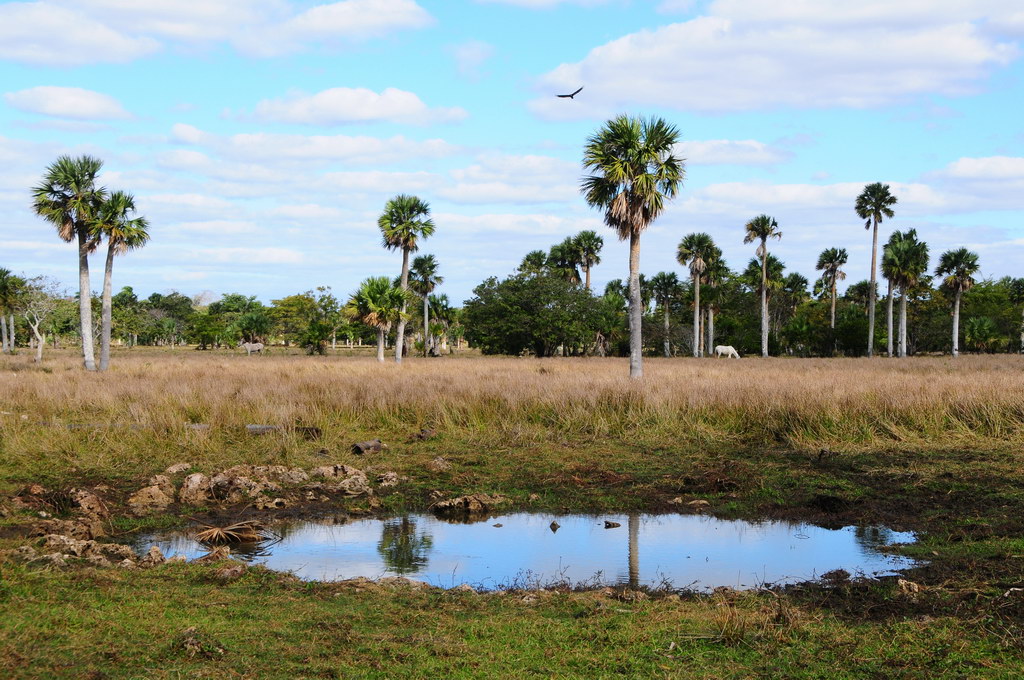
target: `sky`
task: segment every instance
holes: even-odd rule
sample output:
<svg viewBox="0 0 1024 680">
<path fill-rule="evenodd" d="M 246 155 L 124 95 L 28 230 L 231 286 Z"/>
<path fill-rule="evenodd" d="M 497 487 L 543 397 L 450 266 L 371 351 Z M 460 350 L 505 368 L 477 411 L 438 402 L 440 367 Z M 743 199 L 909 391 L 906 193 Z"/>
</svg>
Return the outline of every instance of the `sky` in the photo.
<svg viewBox="0 0 1024 680">
<path fill-rule="evenodd" d="M 842 246 L 849 251 L 848 283 L 869 277 L 871 236 L 853 210 L 865 183 L 887 182 L 900 201 L 879 232 L 883 243 L 893 229 L 915 228 L 932 249 L 932 267 L 943 250 L 965 246 L 979 253 L 982 277 L 1024 276 L 1024 4 L 1005 0 L 709 0 L 346 0 L 324 4 L 283 0 L 46 0 L 0 3 L 0 267 L 76 284 L 77 252 L 31 211 L 31 189 L 58 155 L 91 154 L 104 160 L 102 185 L 131 192 L 152 226 L 149 246 L 117 258 L 114 289 L 130 284 L 140 296 L 175 290 L 209 300 L 236 291 L 269 300 L 326 285 L 345 297 L 368 275 L 399 275 L 401 254 L 384 250 L 376 223 L 387 199 L 402 192 L 428 201 L 437 230 L 418 253 L 436 255 L 452 303 L 460 304 L 484 278 L 511 274 L 525 254 L 590 228 L 605 238 L 602 262 L 593 272 L 595 287 L 628 275 L 627 248 L 579 193 L 582 146 L 609 118 L 621 113 L 662 118 L 679 128 L 686 175 L 680 194 L 642 236 L 641 271 L 685 273 L 674 257 L 678 243 L 688 232 L 709 232 L 733 269 L 744 269 L 756 246 L 743 244 L 744 223 L 762 213 L 775 217 L 784 236 L 769 251 L 813 281 L 820 250 Z M 93 289 L 101 285 L 101 252 L 93 258 Z M 574 100 L 555 97 L 582 88 Z"/>
</svg>

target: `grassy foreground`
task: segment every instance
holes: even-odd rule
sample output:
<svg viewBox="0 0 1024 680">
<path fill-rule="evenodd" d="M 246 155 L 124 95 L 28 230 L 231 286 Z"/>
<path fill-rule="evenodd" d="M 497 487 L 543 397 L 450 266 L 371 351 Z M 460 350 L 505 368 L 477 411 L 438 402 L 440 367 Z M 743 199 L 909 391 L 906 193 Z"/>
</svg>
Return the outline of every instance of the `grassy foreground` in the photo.
<svg viewBox="0 0 1024 680">
<path fill-rule="evenodd" d="M 904 576 L 922 587 L 910 593 L 891 582 L 844 583 L 789 592 L 677 598 L 574 592 L 492 595 L 303 583 L 256 568 L 228 584 L 215 578 L 216 565 L 169 565 L 139 572 L 82 568 L 55 572 L 0 562 L 0 660 L 10 677 L 510 677 L 833 678 L 1019 677 L 1024 664 L 1024 590 L 1024 533 L 1024 358 L 1012 356 L 875 360 L 647 360 L 643 382 L 628 381 L 625 360 L 536 360 L 460 357 L 382 365 L 363 357 L 240 356 L 226 353 L 144 350 L 117 353 L 109 374 L 85 374 L 70 353 L 36 368 L 24 356 L 0 358 L 0 503 L 29 481 L 53 488 L 105 484 L 113 504 L 172 463 L 188 461 L 207 474 L 240 463 L 312 466 L 334 461 L 409 476 L 409 481 L 380 498 L 384 509 L 423 508 L 432 493 L 500 492 L 520 506 L 555 510 L 665 508 L 672 498 L 708 500 L 715 514 L 746 517 L 785 516 L 824 523 L 881 522 L 920 532 L 921 542 L 906 551 L 930 563 Z M 317 442 L 288 431 L 257 437 L 244 433 L 247 423 L 315 426 L 324 432 Z M 19 544 L 24 515 L 0 517 L 0 548 Z M 362 458 L 349 452 L 351 442 L 379 436 L 391 448 Z M 427 442 L 411 437 L 425 425 L 438 430 Z M 452 465 L 442 471 L 427 464 L 439 455 Z M 138 523 L 121 517 L 115 526 L 130 531 Z M 209 430 L 187 429 L 184 423 L 208 423 Z"/>
</svg>

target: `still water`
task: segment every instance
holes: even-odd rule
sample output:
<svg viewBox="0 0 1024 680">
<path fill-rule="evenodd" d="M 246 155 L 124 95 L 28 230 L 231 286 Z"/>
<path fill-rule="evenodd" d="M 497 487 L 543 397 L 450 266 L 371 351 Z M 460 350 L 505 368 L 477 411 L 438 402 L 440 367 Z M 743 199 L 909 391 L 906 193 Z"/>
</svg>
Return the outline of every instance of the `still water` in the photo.
<svg viewBox="0 0 1024 680">
<path fill-rule="evenodd" d="M 272 525 L 279 541 L 233 548 L 236 557 L 312 580 L 340 580 L 359 576 L 371 578 L 400 575 L 448 588 L 463 584 L 488 589 L 512 586 L 539 587 L 557 581 L 608 585 L 623 584 L 655 586 L 667 581 L 677 588 L 709 589 L 720 586 L 751 588 L 766 583 L 786 583 L 816 578 L 829 571 L 842 568 L 853 574 L 880 575 L 913 565 L 911 560 L 882 552 L 887 545 L 912 542 L 915 535 L 879 527 L 849 527 L 832 530 L 806 524 L 721 520 L 701 515 L 557 515 L 518 512 L 472 523 L 450 521 L 426 514 L 383 519 L 325 518 Z M 190 560 L 208 551 L 185 533 L 143 536 L 134 545 L 141 553 L 156 544 L 167 557 L 183 553 Z M 619 523 L 619 527 L 605 528 L 606 522 Z"/>
</svg>

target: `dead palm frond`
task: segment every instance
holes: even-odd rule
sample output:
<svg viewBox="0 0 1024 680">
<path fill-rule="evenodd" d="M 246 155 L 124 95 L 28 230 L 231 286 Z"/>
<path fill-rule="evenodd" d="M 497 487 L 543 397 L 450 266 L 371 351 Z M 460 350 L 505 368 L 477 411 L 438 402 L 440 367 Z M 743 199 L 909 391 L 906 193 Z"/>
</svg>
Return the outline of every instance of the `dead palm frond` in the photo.
<svg viewBox="0 0 1024 680">
<path fill-rule="evenodd" d="M 199 522 L 205 528 L 195 534 L 195 540 L 200 543 L 211 545 L 221 545 L 235 543 L 256 543 L 273 538 L 259 522 L 250 520 L 236 523 L 225 527 L 219 527 Z"/>
</svg>

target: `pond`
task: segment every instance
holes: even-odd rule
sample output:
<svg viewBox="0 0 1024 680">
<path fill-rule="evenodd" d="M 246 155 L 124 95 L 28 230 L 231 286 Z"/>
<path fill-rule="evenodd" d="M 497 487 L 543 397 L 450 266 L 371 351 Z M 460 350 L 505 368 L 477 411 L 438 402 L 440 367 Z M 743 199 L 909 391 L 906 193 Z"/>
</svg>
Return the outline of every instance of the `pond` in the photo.
<svg viewBox="0 0 1024 680">
<path fill-rule="evenodd" d="M 740 589 L 814 579 L 831 570 L 844 569 L 852 574 L 881 575 L 914 565 L 912 560 L 884 552 L 888 546 L 915 541 L 914 534 L 875 526 L 828 529 L 801 523 L 722 520 L 702 515 L 652 514 L 555 515 L 535 513 L 514 513 L 472 522 L 454 521 L 427 514 L 385 518 L 324 518 L 272 525 L 278 540 L 232 547 L 235 557 L 311 580 L 339 580 L 361 576 L 371 578 L 400 575 L 448 588 L 466 583 L 482 590 L 509 587 L 542 587 L 559 581 L 573 584 L 655 586 L 668 583 L 676 588 L 711 589 L 722 585 Z M 142 536 L 133 546 L 142 553 L 156 544 L 167 557 L 182 554 L 191 560 L 209 551 L 186 533 Z"/>
</svg>

